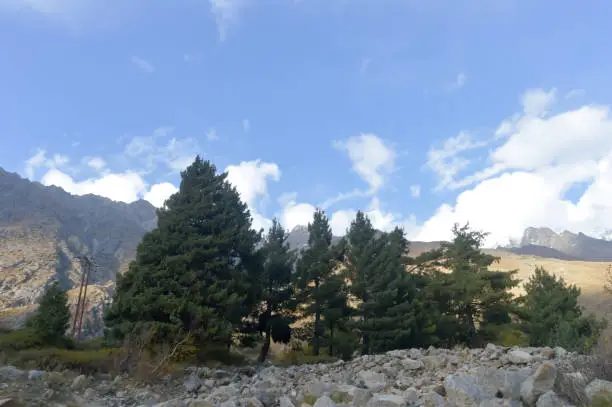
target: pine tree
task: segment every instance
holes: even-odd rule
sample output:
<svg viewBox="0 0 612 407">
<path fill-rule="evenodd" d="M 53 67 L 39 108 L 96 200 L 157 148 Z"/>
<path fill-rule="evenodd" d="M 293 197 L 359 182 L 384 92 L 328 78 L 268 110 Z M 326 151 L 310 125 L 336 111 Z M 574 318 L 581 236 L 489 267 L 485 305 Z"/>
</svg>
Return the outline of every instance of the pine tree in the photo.
<svg viewBox="0 0 612 407">
<path fill-rule="evenodd" d="M 484 253 L 481 249 L 488 234 L 471 230 L 469 225 L 462 226 L 454 225 L 453 230 L 454 238 L 452 242 L 443 244 L 439 251 L 441 271 L 435 273 L 430 289 L 436 298 L 439 312 L 438 335 L 449 345 L 464 343 L 472 345 L 483 338 L 478 335 L 486 332 L 479 332 L 477 325 L 483 328 L 490 324 L 499 324 L 510 321 L 510 315 L 515 307 L 510 289 L 518 285 L 518 281 L 513 278 L 517 271 L 505 272 L 488 270 L 490 266 L 499 259 L 494 256 Z"/>
<path fill-rule="evenodd" d="M 53 282 L 45 291 L 40 300 L 38 309 L 36 313 L 28 322 L 28 326 L 31 327 L 44 342 L 50 344 L 58 344 L 64 337 L 65 333 L 68 328 L 70 319 L 70 311 L 68 305 L 68 298 L 67 293 L 58 286 L 57 282 Z"/>
<path fill-rule="evenodd" d="M 374 267 L 380 246 L 376 244 L 376 231 L 373 227 L 370 220 L 362 211 L 358 211 L 355 218 L 351 223 L 345 239 L 347 248 L 346 247 L 345 273 L 350 283 L 350 292 L 352 296 L 358 303 L 358 308 L 357 313 L 359 317 L 359 322 L 355 324 L 358 332 L 360 333 L 362 346 L 361 353 L 366 354 L 370 352 L 370 339 L 368 333 L 363 331 L 363 327 L 368 321 L 368 314 L 363 310 L 368 307 L 371 299 L 370 293 L 372 283 L 378 270 Z"/>
<path fill-rule="evenodd" d="M 292 283 L 292 273 L 296 257 L 295 251 L 291 250 L 287 241 L 288 234 L 275 218 L 266 237 L 262 250 L 264 259 L 262 274 L 258 278 L 262 296 L 263 308 L 260 318 L 260 330 L 264 335 L 264 343 L 260 351 L 259 361 L 263 363 L 269 351 L 271 339 L 277 342 L 287 343 L 291 337 L 292 307 L 293 288 Z"/>
<path fill-rule="evenodd" d="M 232 334 L 240 327 L 242 319 L 251 312 L 257 298 L 252 285 L 253 273 L 258 270 L 260 258 L 254 249 L 261 236 L 251 229 L 251 216 L 234 187 L 227 182 L 225 173 L 218 174 L 214 165 L 197 157 L 194 163 L 182 172 L 179 191 L 168 199 L 164 208 L 158 210 L 158 227 L 145 235 L 137 250 L 137 255 L 126 273 L 118 278 L 114 300 L 105 317 L 106 324 L 117 339 L 147 329 L 154 330 L 154 341 L 189 332 L 201 343 L 206 340 L 230 345 Z"/>
<path fill-rule="evenodd" d="M 317 210 L 314 214 L 313 222 L 308 224 L 309 237 L 307 249 L 303 250 L 296 266 L 296 285 L 299 300 L 303 307 L 304 315 L 314 316 L 313 340 L 313 352 L 314 356 L 319 356 L 320 340 L 324 332 L 324 327 L 321 322 L 325 293 L 322 286 L 331 274 L 333 270 L 333 265 L 331 247 L 332 234 L 327 217 L 323 211 Z"/>
<path fill-rule="evenodd" d="M 555 276 L 541 267 L 536 267 L 535 271 L 525 285 L 525 294 L 521 299 L 523 322 L 523 327 L 528 335 L 531 346 L 560 346 L 573 350 L 584 350 L 586 346 L 592 345 L 597 339 L 605 325 L 602 321 L 598 321 L 592 316 L 584 316 L 578 302 L 580 294 L 580 289 L 574 285 L 568 285 L 563 278 Z"/>
<path fill-rule="evenodd" d="M 393 295 L 391 304 L 380 316 L 377 348 L 383 351 L 400 348 L 423 347 L 435 344 L 434 336 L 436 325 L 436 318 L 435 309 L 425 297 L 425 288 L 428 283 L 426 276 L 414 270 L 409 271 L 407 266 L 415 261 L 408 257 L 409 249 L 409 244 L 400 228 L 396 228 L 384 236 L 387 241 L 382 252 L 386 258 L 385 269 L 388 276 L 388 292 Z"/>
</svg>

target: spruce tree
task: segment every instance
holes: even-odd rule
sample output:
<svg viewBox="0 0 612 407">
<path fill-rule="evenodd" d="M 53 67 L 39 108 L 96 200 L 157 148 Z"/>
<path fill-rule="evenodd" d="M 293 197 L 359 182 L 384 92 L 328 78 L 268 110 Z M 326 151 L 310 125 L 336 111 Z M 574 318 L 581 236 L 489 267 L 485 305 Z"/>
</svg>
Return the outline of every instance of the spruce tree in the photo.
<svg viewBox="0 0 612 407">
<path fill-rule="evenodd" d="M 568 285 L 562 278 L 550 273 L 541 267 L 537 267 L 525 285 L 525 295 L 520 299 L 522 307 L 523 327 L 529 338 L 530 346 L 561 346 L 571 350 L 581 351 L 595 343 L 601 331 L 605 326 L 604 322 L 596 320 L 592 315 L 585 316 L 578 302 L 580 294 L 580 289 L 574 285 Z"/>
<path fill-rule="evenodd" d="M 313 222 L 308 225 L 309 236 L 307 249 L 303 250 L 296 266 L 295 284 L 298 291 L 298 299 L 302 306 L 304 316 L 314 316 L 314 323 L 312 339 L 314 356 L 319 356 L 320 341 L 325 329 L 321 320 L 326 291 L 321 288 L 333 271 L 333 255 L 331 249 L 332 234 L 327 217 L 323 211 L 318 210 L 314 213 Z"/>
<path fill-rule="evenodd" d="M 57 282 L 53 282 L 45 291 L 40 300 L 38 309 L 36 313 L 28 322 L 28 326 L 33 329 L 42 340 L 48 344 L 59 344 L 62 340 L 69 325 L 70 317 L 70 311 L 68 305 L 68 300 L 67 293 L 58 286 Z"/>
<path fill-rule="evenodd" d="M 435 310 L 425 296 L 424 289 L 428 282 L 426 276 L 414 271 L 408 271 L 408 265 L 414 261 L 408 257 L 409 249 L 409 244 L 400 228 L 396 228 L 383 236 L 386 241 L 381 252 L 385 259 L 383 263 L 385 272 L 389 276 L 385 279 L 388 289 L 382 293 L 391 297 L 386 309 L 381 309 L 378 318 L 375 346 L 379 352 L 400 348 L 425 347 L 435 344 L 433 335 L 436 327 L 436 317 Z"/>
<path fill-rule="evenodd" d="M 137 250 L 137 255 L 126 273 L 118 278 L 114 301 L 105 316 L 105 323 L 117 339 L 144 329 L 154 330 L 154 340 L 164 340 L 171 336 L 191 333 L 200 344 L 204 341 L 214 341 L 230 346 L 233 333 L 240 327 L 242 319 L 250 313 L 256 299 L 252 283 L 253 275 L 260 265 L 255 247 L 261 236 L 251 229 L 251 216 L 235 188 L 228 183 L 226 173 L 218 173 L 214 165 L 198 156 L 194 162 L 182 172 L 179 191 L 168 199 L 164 208 L 158 210 L 158 227 L 144 236 Z"/>
<path fill-rule="evenodd" d="M 288 343 L 291 333 L 293 288 L 292 283 L 292 273 L 296 257 L 295 251 L 291 250 L 287 241 L 289 235 L 275 218 L 266 237 L 262 250 L 264 261 L 262 272 L 258 279 L 259 287 L 261 291 L 261 300 L 263 304 L 263 309 L 260 316 L 260 330 L 264 335 L 264 343 L 260 351 L 259 361 L 263 363 L 269 351 L 271 339 L 277 342 Z"/>
<path fill-rule="evenodd" d="M 491 324 L 501 324 L 509 322 L 515 306 L 510 290 L 519 284 L 514 277 L 516 271 L 505 272 L 489 270 L 490 266 L 499 259 L 481 250 L 487 233 L 471 230 L 469 225 L 462 226 L 454 225 L 452 243 L 443 243 L 439 252 L 441 270 L 435 273 L 430 289 L 434 292 L 439 310 L 438 334 L 448 346 L 460 343 L 472 345 L 483 339 L 482 334 L 487 332 L 484 328 Z M 477 330 L 478 325 L 482 331 Z"/>
<path fill-rule="evenodd" d="M 362 329 L 368 322 L 369 313 L 365 312 L 371 300 L 371 287 L 374 279 L 378 271 L 375 266 L 376 257 L 379 255 L 380 246 L 376 244 L 376 231 L 373 227 L 370 220 L 362 211 L 358 211 L 355 218 L 351 223 L 345 238 L 346 246 L 345 274 L 350 282 L 350 292 L 358 305 L 357 313 L 359 318 L 358 322 L 355 324 L 358 332 L 360 333 L 362 346 L 361 353 L 366 354 L 370 352 L 370 339 L 368 334 Z"/>
</svg>

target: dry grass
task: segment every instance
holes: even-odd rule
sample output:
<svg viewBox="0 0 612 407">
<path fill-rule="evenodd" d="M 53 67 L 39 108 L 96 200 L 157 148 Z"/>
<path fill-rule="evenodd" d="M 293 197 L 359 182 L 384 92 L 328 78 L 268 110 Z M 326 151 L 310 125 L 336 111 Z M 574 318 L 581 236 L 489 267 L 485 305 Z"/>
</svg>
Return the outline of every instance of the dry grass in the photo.
<svg viewBox="0 0 612 407">
<path fill-rule="evenodd" d="M 492 268 L 503 270 L 511 270 L 518 269 L 517 278 L 525 282 L 533 273 L 536 266 L 542 266 L 548 271 L 562 277 L 568 284 L 574 284 L 581 289 L 582 293 L 579 301 L 586 311 L 594 313 L 599 318 L 608 319 L 609 325 L 603 336 L 608 338 L 612 336 L 612 295 L 604 291 L 604 283 L 606 279 L 609 263 L 601 262 L 570 261 L 515 254 L 498 250 L 487 250 L 487 252 L 500 257 L 500 262 L 493 265 Z M 515 294 L 520 294 L 524 291 L 521 286 L 515 290 Z"/>
</svg>

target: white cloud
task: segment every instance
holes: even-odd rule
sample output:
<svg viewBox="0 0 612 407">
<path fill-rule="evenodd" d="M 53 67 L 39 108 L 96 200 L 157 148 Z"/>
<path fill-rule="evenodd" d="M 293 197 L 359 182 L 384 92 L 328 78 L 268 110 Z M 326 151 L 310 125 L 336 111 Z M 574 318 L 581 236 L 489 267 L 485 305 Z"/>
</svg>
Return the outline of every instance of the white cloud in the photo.
<svg viewBox="0 0 612 407">
<path fill-rule="evenodd" d="M 148 201 L 154 206 L 159 208 L 163 206 L 165 201 L 172 195 L 177 192 L 178 192 L 178 188 L 172 184 L 168 182 L 161 183 L 152 185 L 148 192 L 145 192 L 143 198 Z"/>
<path fill-rule="evenodd" d="M 207 140 L 211 141 L 215 141 L 219 139 L 219 137 L 217 134 L 215 129 L 213 128 L 211 128 L 207 131 L 206 136 Z"/>
<path fill-rule="evenodd" d="M 546 114 L 550 105 L 556 100 L 556 89 L 554 88 L 549 91 L 545 91 L 542 89 L 527 89 L 522 96 L 522 104 L 526 115 L 535 116 L 542 116 Z"/>
<path fill-rule="evenodd" d="M 247 119 L 243 119 L 242 124 L 243 130 L 246 134 L 247 133 L 250 131 L 250 121 Z"/>
<path fill-rule="evenodd" d="M 375 134 L 360 134 L 362 135 L 352 137 L 345 141 L 336 141 L 332 144 L 339 150 L 346 151 L 352 163 L 352 169 L 369 185 L 371 193 L 377 190 L 384 185 L 386 176 L 392 172 L 395 168 L 396 153 L 390 146 L 386 145 L 384 141 Z"/>
<path fill-rule="evenodd" d="M 387 212 L 383 209 L 380 201 L 377 197 L 373 197 L 367 208 L 363 211 L 368 217 L 372 223 L 373 227 L 382 231 L 390 231 L 396 227 L 402 227 L 408 236 L 412 236 L 415 232 L 416 228 L 416 219 L 412 214 L 407 218 L 402 217 L 400 214 Z M 349 227 L 351 222 L 356 216 L 357 210 L 353 209 L 344 209 L 333 212 L 330 216 L 330 226 L 334 235 L 343 236 Z"/>
<path fill-rule="evenodd" d="M 291 230 L 299 225 L 305 226 L 313 220 L 314 213 L 316 209 L 314 206 L 308 203 L 297 203 L 295 198 L 287 201 L 284 206 L 279 220 L 285 229 Z"/>
<path fill-rule="evenodd" d="M 568 99 L 580 97 L 584 96 L 586 93 L 587 92 L 583 89 L 572 89 L 565 95 L 565 99 Z"/>
<path fill-rule="evenodd" d="M 411 195 L 416 198 L 420 197 L 421 191 L 421 186 L 417 184 L 410 186 Z"/>
<path fill-rule="evenodd" d="M 44 185 L 54 185 L 62 188 L 68 192 L 77 195 L 93 194 L 109 198 L 116 201 L 127 202 L 133 202 L 147 192 L 146 184 L 142 178 L 138 174 L 131 172 L 107 174 L 99 178 L 93 178 L 82 181 L 76 181 L 69 175 L 57 169 L 51 169 L 42 177 L 41 182 Z"/>
<path fill-rule="evenodd" d="M 459 89 L 465 86 L 467 82 L 467 76 L 465 73 L 461 72 L 459 73 L 458 73 L 455 80 L 452 85 L 453 90 L 454 89 Z"/>
<path fill-rule="evenodd" d="M 558 231 L 567 230 L 599 236 L 612 224 L 612 200 L 608 197 L 612 186 L 612 119 L 608 106 L 587 105 L 552 115 L 547 115 L 555 99 L 555 89 L 551 91 L 529 90 L 523 96 L 523 115 L 506 120 L 503 125 L 506 135 L 501 144 L 489 153 L 488 165 L 457 183 L 463 186 L 475 184 L 471 189 L 461 192 L 453 205 L 445 204 L 440 206 L 434 215 L 424 223 L 415 239 L 422 240 L 438 240 L 448 238 L 453 224 L 470 222 L 473 227 L 491 233 L 487 241 L 488 246 L 508 243 L 510 239 L 520 239 L 525 228 L 531 226 L 546 226 Z M 577 200 L 569 201 L 564 195 L 574 185 L 581 185 L 585 190 Z"/>
<path fill-rule="evenodd" d="M 268 197 L 268 180 L 279 181 L 281 174 L 279 167 L 274 163 L 263 162 L 259 160 L 244 161 L 237 165 L 231 165 L 226 168 L 228 182 L 235 186 L 242 199 L 248 206 L 253 220 L 253 226 L 256 230 L 262 228 L 266 229 L 270 226 L 271 221 L 260 214 L 258 206 L 262 198 Z"/>
<path fill-rule="evenodd" d="M 455 181 L 456 176 L 470 164 L 470 160 L 458 154 L 462 152 L 479 148 L 487 144 L 486 142 L 478 141 L 474 141 L 470 133 L 462 131 L 457 136 L 446 139 L 441 148 L 431 148 L 427 154 L 427 166 L 438 175 L 439 181 L 436 187 L 438 191 L 452 185 Z"/>
<path fill-rule="evenodd" d="M 106 162 L 100 157 L 92 157 L 87 160 L 87 165 L 92 168 L 99 171 L 103 169 L 106 165 Z"/>
<path fill-rule="evenodd" d="M 124 146 L 124 154 L 130 159 L 132 163 L 136 160 L 141 160 L 141 163 L 147 171 L 153 171 L 160 163 L 175 172 L 181 171 L 193 162 L 195 158 L 200 152 L 199 142 L 192 138 L 181 138 L 173 137 L 167 141 L 165 136 L 171 133 L 171 128 L 156 129 L 153 135 L 149 136 L 136 136 L 131 138 Z"/>
<path fill-rule="evenodd" d="M 150 73 L 154 72 L 154 68 L 152 64 L 148 61 L 139 57 L 135 56 L 131 56 L 131 62 L 137 66 L 140 69 L 145 72 Z"/>
<path fill-rule="evenodd" d="M 61 154 L 54 154 L 50 159 L 46 155 L 46 151 L 43 149 L 38 149 L 38 151 L 26 161 L 25 166 L 25 171 L 26 175 L 29 179 L 33 179 L 35 175 L 35 171 L 39 168 L 43 167 L 51 169 L 56 168 L 62 167 L 69 163 L 70 161 L 69 157 Z"/>
<path fill-rule="evenodd" d="M 211 11 L 215 17 L 220 41 L 225 41 L 230 27 L 238 22 L 238 17 L 240 10 L 244 7 L 247 0 L 210 0 Z"/>
</svg>

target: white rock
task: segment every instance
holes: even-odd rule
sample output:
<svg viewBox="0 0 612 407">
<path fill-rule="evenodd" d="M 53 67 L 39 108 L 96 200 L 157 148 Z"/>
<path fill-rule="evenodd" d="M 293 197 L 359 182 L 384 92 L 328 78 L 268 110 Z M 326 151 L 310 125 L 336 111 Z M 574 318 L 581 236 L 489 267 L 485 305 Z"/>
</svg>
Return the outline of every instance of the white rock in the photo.
<svg viewBox="0 0 612 407">
<path fill-rule="evenodd" d="M 88 378 L 84 375 L 80 375 L 75 378 L 74 379 L 71 385 L 71 389 L 76 391 L 81 390 L 86 387 L 88 383 Z"/>
<path fill-rule="evenodd" d="M 286 396 L 282 396 L 279 400 L 279 407 L 295 407 L 292 401 L 287 397 Z"/>
<path fill-rule="evenodd" d="M 552 391 L 548 391 L 540 396 L 536 404 L 536 407 L 573 407 L 572 405 L 561 398 L 555 393 Z"/>
<path fill-rule="evenodd" d="M 513 364 L 527 364 L 531 362 L 533 358 L 530 354 L 522 350 L 513 350 L 508 353 L 508 357 L 510 362 Z"/>
<path fill-rule="evenodd" d="M 554 364 L 550 363 L 544 363 L 537 369 L 535 373 L 526 380 L 521 386 L 521 399 L 526 405 L 531 407 L 535 406 L 540 396 L 545 393 L 552 390 L 557 376 L 557 370 Z"/>
<path fill-rule="evenodd" d="M 326 396 L 322 396 L 316 401 L 313 407 L 336 407 L 336 405 L 330 398 Z"/>
<path fill-rule="evenodd" d="M 379 392 L 386 387 L 386 376 L 382 373 L 378 373 L 374 371 L 370 370 L 364 370 L 357 373 L 358 378 L 363 385 L 364 386 L 373 392 Z"/>
<path fill-rule="evenodd" d="M 31 380 L 36 380 L 41 379 L 44 373 L 44 372 L 37 370 L 30 370 L 28 373 L 28 379 Z"/>
<path fill-rule="evenodd" d="M 612 382 L 604 380 L 599 379 L 595 379 L 588 384 L 585 389 L 585 393 L 591 400 L 597 395 L 601 393 L 612 393 Z"/>
<path fill-rule="evenodd" d="M 402 363 L 403 367 L 407 370 L 416 370 L 424 368 L 424 364 L 421 360 L 407 359 L 406 359 L 402 361 Z"/>
<path fill-rule="evenodd" d="M 407 404 L 407 400 L 403 397 L 398 395 L 383 394 L 381 395 L 376 395 L 368 402 L 367 407 L 398 407 L 403 406 Z"/>
</svg>

